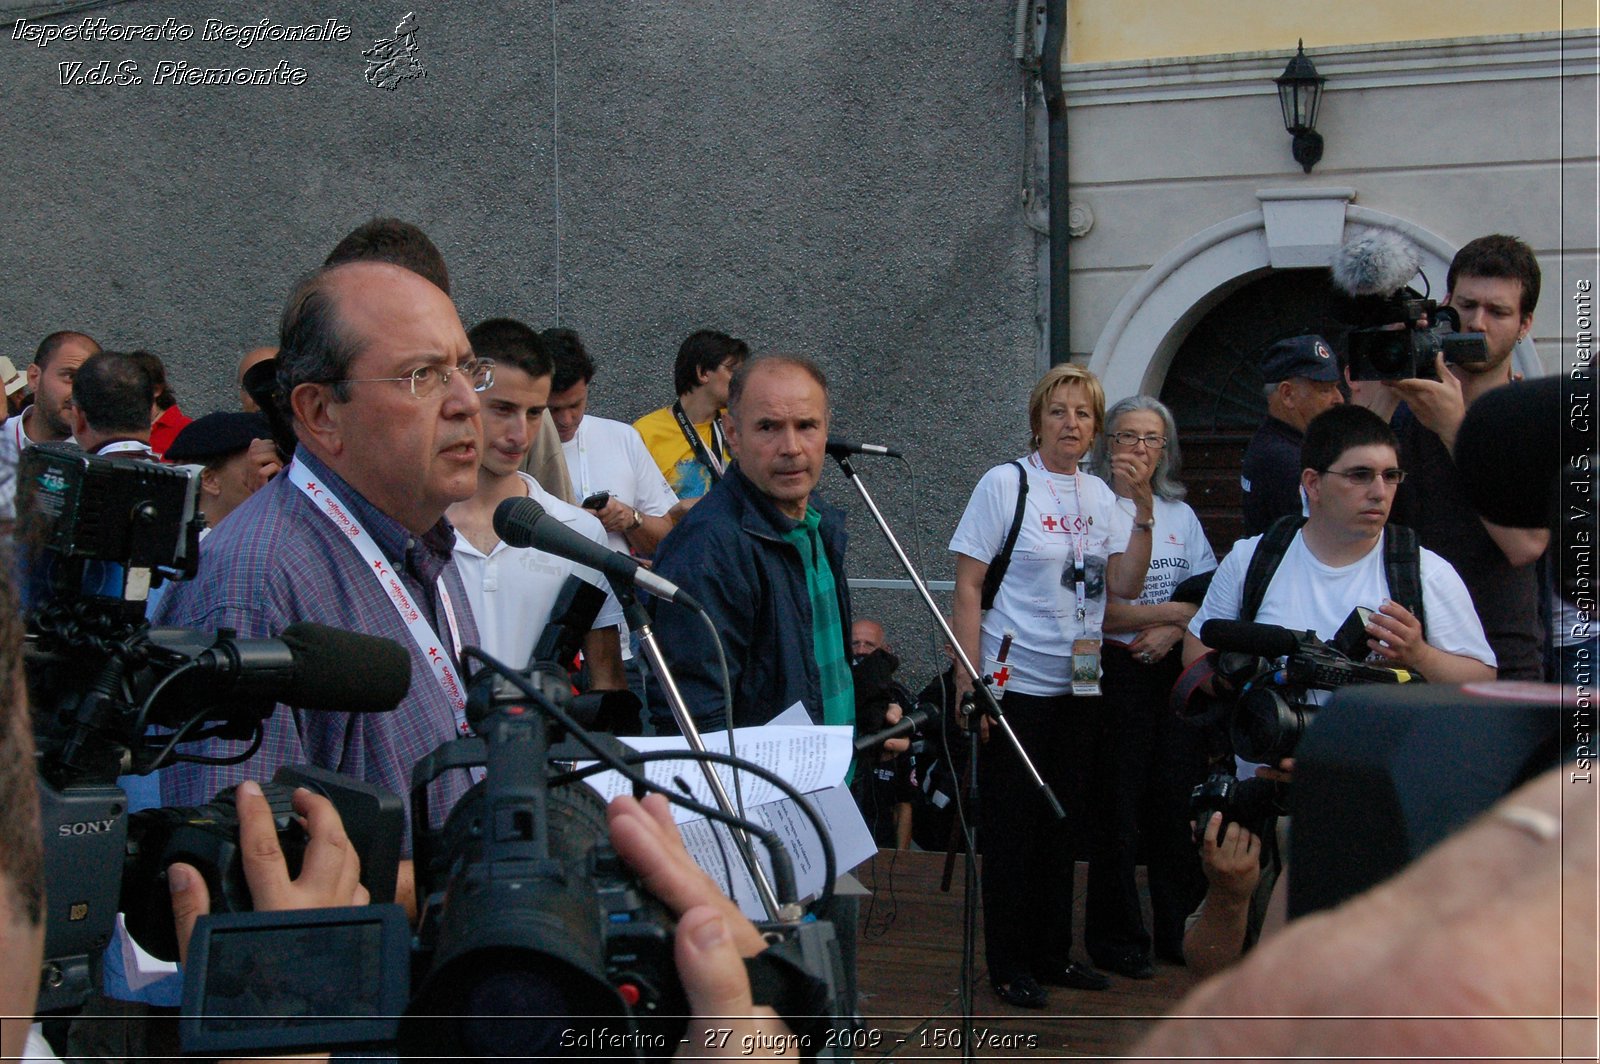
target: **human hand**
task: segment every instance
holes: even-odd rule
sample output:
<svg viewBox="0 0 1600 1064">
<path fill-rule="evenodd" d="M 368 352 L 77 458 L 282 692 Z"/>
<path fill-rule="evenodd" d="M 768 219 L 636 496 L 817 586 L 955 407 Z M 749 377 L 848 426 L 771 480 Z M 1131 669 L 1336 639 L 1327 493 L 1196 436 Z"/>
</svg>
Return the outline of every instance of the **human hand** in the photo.
<svg viewBox="0 0 1600 1064">
<path fill-rule="evenodd" d="M 1376 654 L 1387 662 L 1416 669 L 1428 647 L 1423 637 L 1422 624 L 1409 610 L 1394 601 L 1386 600 L 1378 610 L 1369 616 L 1366 628 L 1369 635 L 1368 646 Z"/>
<path fill-rule="evenodd" d="M 1439 437 L 1449 449 L 1453 450 L 1456 434 L 1465 415 L 1466 406 L 1461 383 L 1441 353 L 1435 358 L 1436 381 L 1417 378 L 1387 382 L 1387 387 L 1404 399 L 1420 422 Z"/>
<path fill-rule="evenodd" d="M 769 1006 L 755 1007 L 743 959 L 756 956 L 767 947 L 762 935 L 688 855 L 664 797 L 653 793 L 640 802 L 626 795 L 613 800 L 606 810 L 611 840 L 618 853 L 651 892 L 679 917 L 675 940 L 675 961 L 693 1016 L 681 1052 L 688 1057 L 749 1055 L 741 1050 L 746 1038 L 759 1035 L 761 1045 L 790 1046 L 789 1029 Z"/>
<path fill-rule="evenodd" d="M 1174 648 L 1182 645 L 1185 631 L 1181 625 L 1163 624 L 1153 626 L 1140 630 L 1127 649 L 1138 660 L 1147 664 L 1163 660 Z"/>
<path fill-rule="evenodd" d="M 602 508 L 592 511 L 599 519 L 608 532 L 625 533 L 633 529 L 635 522 L 636 508 L 623 503 L 613 494 Z"/>
<path fill-rule="evenodd" d="M 1212 890 L 1222 897 L 1237 902 L 1245 902 L 1254 891 L 1260 878 L 1260 838 L 1236 822 L 1230 823 L 1219 839 L 1223 813 L 1214 812 L 1206 825 L 1201 847 L 1202 868 Z"/>
<path fill-rule="evenodd" d="M 282 468 L 281 458 L 276 443 L 269 439 L 253 439 L 246 450 L 249 475 L 249 481 L 252 492 L 264 487 Z"/>
<path fill-rule="evenodd" d="M 239 822 L 239 851 L 252 902 L 258 912 L 365 905 L 370 901 L 367 889 L 360 883 L 360 860 L 332 803 L 326 798 L 301 787 L 294 792 L 292 802 L 296 813 L 302 818 L 309 836 L 299 877 L 290 879 L 270 806 L 257 783 L 248 780 L 236 788 L 235 801 Z M 186 863 L 175 863 L 167 869 L 181 962 L 186 958 L 189 941 L 197 918 L 209 912 L 209 893 L 201 873 Z"/>
<path fill-rule="evenodd" d="M 1135 502 L 1137 511 L 1149 514 L 1153 506 L 1153 495 L 1151 481 L 1157 458 L 1147 451 L 1141 454 L 1138 449 L 1130 450 L 1118 448 L 1110 457 L 1110 471 L 1114 479 L 1127 490 L 1128 496 Z"/>
<path fill-rule="evenodd" d="M 1293 782 L 1294 758 L 1286 757 L 1281 760 L 1276 768 L 1266 765 L 1257 765 L 1254 773 L 1256 777 L 1284 784 L 1289 784 Z"/>
<path fill-rule="evenodd" d="M 910 736 L 900 736 L 884 742 L 879 755 L 879 761 L 887 761 L 908 750 L 910 745 Z M 903 708 L 896 703 L 891 703 L 886 710 L 884 722 L 886 728 L 900 722 L 903 718 Z"/>
</svg>

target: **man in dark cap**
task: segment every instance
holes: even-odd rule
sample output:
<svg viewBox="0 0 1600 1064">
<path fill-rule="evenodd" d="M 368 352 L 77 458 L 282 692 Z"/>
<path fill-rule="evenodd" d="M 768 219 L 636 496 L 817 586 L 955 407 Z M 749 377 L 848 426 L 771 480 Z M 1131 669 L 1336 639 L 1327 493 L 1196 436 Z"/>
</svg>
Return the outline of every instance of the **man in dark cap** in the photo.
<svg viewBox="0 0 1600 1064">
<path fill-rule="evenodd" d="M 1261 362 L 1269 414 L 1246 448 L 1241 469 L 1242 507 L 1246 538 L 1263 533 L 1280 516 L 1303 513 L 1300 491 L 1300 453 L 1305 427 L 1320 413 L 1344 401 L 1339 386 L 1341 370 L 1330 346 L 1321 336 L 1309 334 L 1280 339 L 1267 350 Z"/>
<path fill-rule="evenodd" d="M 202 467 L 200 478 L 200 507 L 206 518 L 207 533 L 282 468 L 266 417 L 258 413 L 217 412 L 206 415 L 184 426 L 166 453 L 166 459 L 173 464 L 194 464 Z"/>
</svg>

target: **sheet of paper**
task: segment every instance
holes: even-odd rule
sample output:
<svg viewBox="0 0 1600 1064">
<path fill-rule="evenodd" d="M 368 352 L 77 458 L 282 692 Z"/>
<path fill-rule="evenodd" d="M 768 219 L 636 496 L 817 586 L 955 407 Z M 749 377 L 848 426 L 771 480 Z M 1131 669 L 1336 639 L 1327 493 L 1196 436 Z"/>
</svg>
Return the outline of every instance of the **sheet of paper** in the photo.
<svg viewBox="0 0 1600 1064">
<path fill-rule="evenodd" d="M 690 854 L 752 920 L 766 919 L 753 883 L 725 827 L 702 819 L 680 826 Z M 749 810 L 752 819 L 777 833 L 793 865 L 797 888 L 802 898 L 817 895 L 825 884 L 825 856 L 809 820 L 792 800 L 782 800 Z M 806 795 L 824 822 L 835 850 L 836 874 L 842 874 L 874 856 L 878 849 L 847 787 L 839 786 Z M 771 876 L 765 849 L 758 844 L 756 850 Z"/>
<path fill-rule="evenodd" d="M 769 725 L 735 730 L 735 754 L 773 772 L 803 793 L 842 784 L 851 759 L 853 736 L 850 726 L 818 726 L 807 723 L 802 726 Z M 675 781 L 680 778 L 689 785 L 692 799 L 710 807 L 716 804 L 699 762 L 673 759 L 640 765 L 649 780 L 676 793 L 683 793 Z M 782 790 L 748 773 L 738 774 L 746 810 L 784 798 Z M 632 791 L 631 785 L 620 773 L 610 771 L 591 777 L 586 781 L 605 801 Z M 674 737 L 631 737 L 621 741 L 640 752 L 689 750 L 686 738 Z M 727 750 L 726 731 L 704 736 L 706 748 L 724 754 Z M 730 799 L 736 798 L 731 766 L 714 766 Z M 674 804 L 674 817 L 681 825 L 701 815 Z"/>
<path fill-rule="evenodd" d="M 735 754 L 773 771 L 803 793 L 823 821 L 835 851 L 836 874 L 842 874 L 876 855 L 877 847 L 847 787 L 843 783 L 853 752 L 853 729 L 848 726 L 819 726 L 812 723 L 802 704 L 797 702 L 764 727 L 735 729 Z M 801 897 L 814 896 L 824 888 L 826 864 L 823 846 L 804 811 L 775 787 L 746 774 L 739 775 L 748 817 L 775 832 L 790 858 Z M 752 920 L 766 919 L 751 879 L 728 829 L 674 803 L 674 815 L 690 854 Z M 698 762 L 671 759 L 642 766 L 651 780 L 680 794 L 675 777 L 687 782 L 696 801 L 716 806 Z M 631 792 L 631 784 L 613 770 L 585 781 L 606 800 Z M 688 750 L 684 737 L 631 737 L 621 741 L 639 751 Z M 702 736 L 707 748 L 721 752 L 727 749 L 727 733 L 720 731 Z M 732 772 L 727 766 L 716 766 L 725 788 L 733 798 Z M 755 851 L 772 876 L 766 849 L 757 843 Z"/>
</svg>

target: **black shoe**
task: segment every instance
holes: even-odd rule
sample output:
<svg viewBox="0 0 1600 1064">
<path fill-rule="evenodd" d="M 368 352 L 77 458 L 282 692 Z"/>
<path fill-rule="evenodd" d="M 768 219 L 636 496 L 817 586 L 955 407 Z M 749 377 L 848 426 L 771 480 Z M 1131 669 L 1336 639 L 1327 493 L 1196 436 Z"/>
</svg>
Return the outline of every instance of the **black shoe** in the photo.
<svg viewBox="0 0 1600 1064">
<path fill-rule="evenodd" d="M 1104 974 L 1085 964 L 1074 962 L 1063 965 L 1058 965 L 1039 972 L 1037 976 L 1038 980 L 1046 985 L 1059 986 L 1079 990 L 1096 991 L 1108 989 L 1110 981 Z"/>
<path fill-rule="evenodd" d="M 1044 1009 L 1048 1003 L 1047 994 L 1033 977 L 1028 975 L 1022 975 L 1013 979 L 1008 983 L 993 981 L 991 985 L 997 996 L 1003 1001 L 1014 1006 L 1032 1009 Z"/>
<path fill-rule="evenodd" d="M 1104 959 L 1096 958 L 1095 963 L 1101 968 L 1135 980 L 1144 980 L 1154 978 L 1154 969 L 1150 958 L 1142 954 L 1129 953 L 1112 956 Z"/>
</svg>

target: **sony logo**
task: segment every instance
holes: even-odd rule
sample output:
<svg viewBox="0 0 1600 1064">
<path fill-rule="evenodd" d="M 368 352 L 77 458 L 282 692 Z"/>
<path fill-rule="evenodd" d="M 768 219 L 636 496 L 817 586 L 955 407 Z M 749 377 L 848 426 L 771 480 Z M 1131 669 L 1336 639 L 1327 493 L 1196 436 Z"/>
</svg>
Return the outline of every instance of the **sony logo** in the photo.
<svg viewBox="0 0 1600 1064">
<path fill-rule="evenodd" d="M 84 821 L 68 824 L 62 824 L 58 826 L 58 836 L 65 837 L 105 834 L 111 830 L 118 819 L 114 817 L 109 819 Z"/>
</svg>

